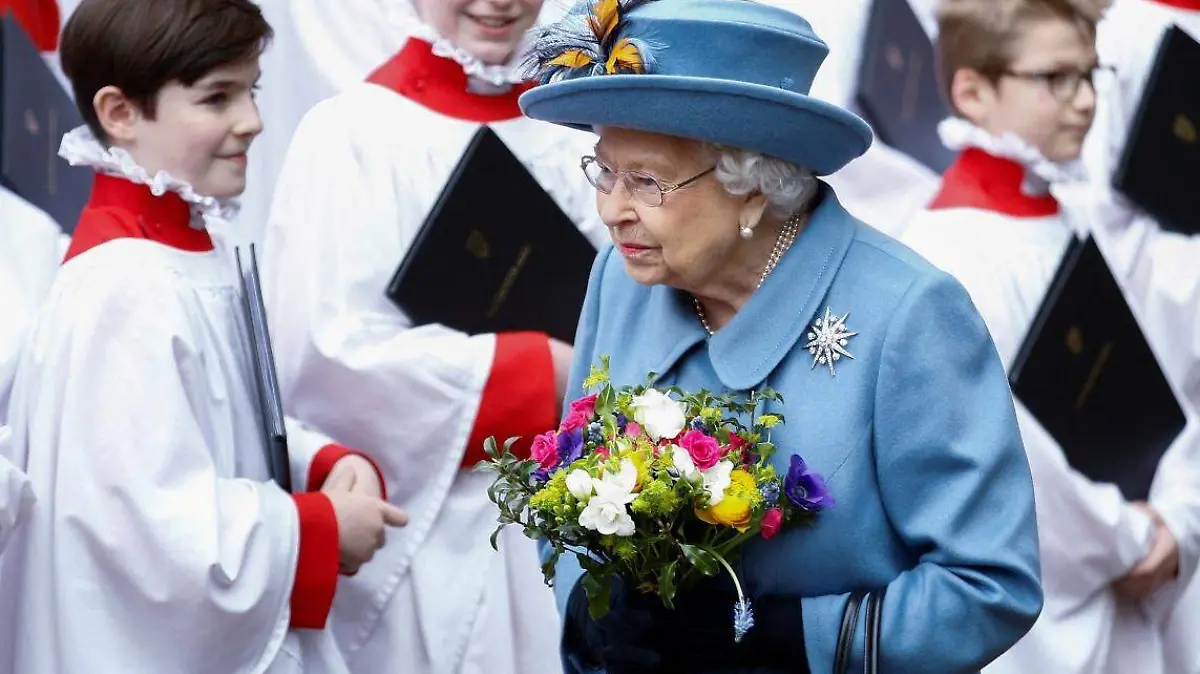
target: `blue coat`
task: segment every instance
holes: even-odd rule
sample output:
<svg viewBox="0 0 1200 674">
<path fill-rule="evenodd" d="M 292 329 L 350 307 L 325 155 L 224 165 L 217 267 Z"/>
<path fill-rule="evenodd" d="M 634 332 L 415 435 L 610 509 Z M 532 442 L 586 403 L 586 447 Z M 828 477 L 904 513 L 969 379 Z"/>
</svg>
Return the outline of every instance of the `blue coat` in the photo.
<svg viewBox="0 0 1200 674">
<path fill-rule="evenodd" d="M 609 354 L 615 386 L 639 384 L 650 371 L 661 373 L 660 383 L 689 390 L 742 391 L 768 386 L 783 394 L 786 423 L 774 431 L 777 468 L 786 473 L 789 455 L 797 452 L 825 478 L 838 504 L 820 514 L 816 527 L 792 530 L 769 541 L 758 539 L 746 545 L 738 573 L 749 595 L 791 593 L 802 598 L 804 636 L 812 672 L 831 672 L 842 612 L 851 590 L 887 587 L 882 623 L 881 670 L 894 674 L 976 672 L 1016 642 L 1032 626 L 1042 607 L 1033 487 L 1003 367 L 980 316 L 959 283 L 900 244 L 848 215 L 829 188 L 809 223 L 779 265 L 729 324 L 708 339 L 687 296 L 667 286 L 641 286 L 627 277 L 621 257 L 610 248 L 600 253 L 594 266 L 576 341 L 570 397 L 577 397 L 590 364 Z M 839 316 L 848 312 L 850 358 L 836 362 L 836 376 L 813 360 L 805 346 L 812 322 L 829 308 Z M 572 555 L 559 561 L 556 594 L 561 611 L 581 571 Z M 859 628 L 851 671 L 862 671 L 863 629 Z M 568 671 L 577 671 L 570 653 L 564 653 Z"/>
</svg>

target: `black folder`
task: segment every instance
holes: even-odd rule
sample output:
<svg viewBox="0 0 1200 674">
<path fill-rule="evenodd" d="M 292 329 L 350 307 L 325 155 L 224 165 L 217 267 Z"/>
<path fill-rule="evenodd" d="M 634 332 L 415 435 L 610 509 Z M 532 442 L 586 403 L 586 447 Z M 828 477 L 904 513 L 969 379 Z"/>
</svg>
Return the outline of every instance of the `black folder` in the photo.
<svg viewBox="0 0 1200 674">
<path fill-rule="evenodd" d="M 475 134 L 386 289 L 386 296 L 417 325 L 436 323 L 471 334 L 517 331 L 538 331 L 572 344 L 596 250 L 570 219 L 492 130 L 484 126 Z"/>
<path fill-rule="evenodd" d="M 92 170 L 80 167 L 72 167 L 57 155 L 62 135 L 83 122 L 70 97 L 44 61 L 37 48 L 12 16 L 5 13 L 0 20 L 0 184 L 49 215 L 68 234 L 72 233 L 82 209 L 90 196 Z"/>
<path fill-rule="evenodd" d="M 1164 34 L 1125 144 L 1121 159 L 1113 177 L 1114 187 L 1156 219 L 1164 229 L 1190 234 L 1200 233 L 1200 191 L 1197 187 L 1200 176 L 1200 43 L 1173 24 Z"/>
<path fill-rule="evenodd" d="M 271 477 L 284 491 L 292 492 L 290 465 L 284 416 L 257 262 L 255 246 L 251 244 L 245 249 L 235 247 L 235 257 L 242 288 L 244 317 L 250 337 L 251 356 L 264 432 L 264 450 Z"/>
<path fill-rule="evenodd" d="M 883 142 L 910 156 L 940 174 L 953 162 L 956 153 L 944 147 L 937 130 L 938 124 L 950 114 L 939 89 L 934 46 L 907 0 L 873 0 L 863 48 L 857 88 L 857 102 L 866 119 Z"/>
<path fill-rule="evenodd" d="M 1185 426 L 1186 417 L 1120 288 L 1095 242 L 1090 236 L 1085 240 L 1073 238 L 1011 369 L 1010 382 L 1015 394 L 1061 446 L 1071 467 L 1094 481 L 1117 485 L 1127 500 L 1146 500 L 1161 457 Z"/>
</svg>

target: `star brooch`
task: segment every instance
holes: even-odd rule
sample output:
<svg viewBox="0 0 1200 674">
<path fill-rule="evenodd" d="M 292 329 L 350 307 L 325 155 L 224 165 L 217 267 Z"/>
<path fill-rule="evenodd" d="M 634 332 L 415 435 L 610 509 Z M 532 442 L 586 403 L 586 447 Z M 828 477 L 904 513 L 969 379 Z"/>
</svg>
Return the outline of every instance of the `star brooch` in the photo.
<svg viewBox="0 0 1200 674">
<path fill-rule="evenodd" d="M 823 318 L 818 318 L 807 335 L 809 342 L 804 346 L 813 357 L 812 369 L 819 365 L 827 366 L 832 376 L 836 376 L 834 364 L 843 357 L 854 359 L 853 355 L 846 349 L 850 338 L 855 336 L 859 333 L 849 331 L 845 322 L 849 314 L 838 317 L 832 314 L 831 310 L 827 307 Z"/>
</svg>

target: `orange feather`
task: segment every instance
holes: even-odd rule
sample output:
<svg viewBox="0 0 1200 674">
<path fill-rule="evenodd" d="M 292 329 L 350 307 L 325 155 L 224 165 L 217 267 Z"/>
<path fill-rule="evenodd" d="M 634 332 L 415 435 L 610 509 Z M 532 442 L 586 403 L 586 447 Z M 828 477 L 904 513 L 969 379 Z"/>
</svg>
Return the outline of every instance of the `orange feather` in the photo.
<svg viewBox="0 0 1200 674">
<path fill-rule="evenodd" d="M 638 49 L 629 38 L 623 38 L 613 47 L 606 65 L 608 74 L 613 74 L 624 71 L 640 74 L 644 71 L 644 64 L 642 56 Z"/>
<path fill-rule="evenodd" d="M 545 65 L 552 66 L 559 66 L 571 69 L 575 69 L 585 67 L 593 62 L 593 58 L 583 50 L 579 49 L 567 49 L 550 61 Z"/>
<path fill-rule="evenodd" d="M 592 15 L 588 21 L 594 35 L 600 44 L 605 44 L 613 31 L 619 23 L 620 0 L 595 0 L 592 10 Z"/>
</svg>

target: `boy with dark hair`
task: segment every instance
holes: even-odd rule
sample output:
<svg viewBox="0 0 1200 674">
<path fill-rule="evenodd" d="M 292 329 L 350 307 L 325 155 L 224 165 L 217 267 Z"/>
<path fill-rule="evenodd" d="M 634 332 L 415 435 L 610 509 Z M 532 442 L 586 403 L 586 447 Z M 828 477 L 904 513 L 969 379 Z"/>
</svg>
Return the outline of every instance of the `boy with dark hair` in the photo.
<svg viewBox="0 0 1200 674">
<path fill-rule="evenodd" d="M 1100 65 L 1095 46 L 1097 26 L 1108 0 L 942 0 L 938 14 L 938 67 L 945 95 L 955 116 L 940 126 L 944 142 L 960 153 L 928 209 L 911 222 L 902 239 L 918 252 L 960 280 L 983 315 L 1006 367 L 1010 368 L 1071 239 L 1093 226 L 1062 207 L 1050 189 L 1084 180 L 1080 155 L 1096 111 L 1094 79 Z M 1028 635 L 984 671 L 991 674 L 1051 671 L 1064 674 L 1165 674 L 1161 620 L 1193 572 L 1200 549 L 1195 469 L 1196 431 L 1194 420 L 1162 459 L 1148 503 L 1127 502 L 1115 485 L 1094 482 L 1072 469 L 1058 443 L 1017 400 L 1018 417 L 1035 484 L 1045 609 Z"/>
<path fill-rule="evenodd" d="M 0 577 L 0 672 L 182 672 L 343 671 L 329 634 L 290 628 L 324 628 L 340 571 L 352 574 L 382 545 L 385 527 L 405 524 L 405 514 L 382 499 L 384 488 L 368 460 L 299 428 L 291 428 L 293 483 L 309 491 L 290 495 L 270 482 L 237 270 L 206 227 L 230 215 L 245 184 L 246 150 L 262 127 L 252 95 L 271 30 L 251 0 L 82 0 L 63 33 L 62 58 L 87 126 L 66 134 L 60 153 L 72 163 L 96 170 L 92 196 L 18 367 L 11 408 L 12 460 L 28 474 L 39 502 L 4 556 Z M 335 656 L 317 665 L 308 655 Z"/>
</svg>

